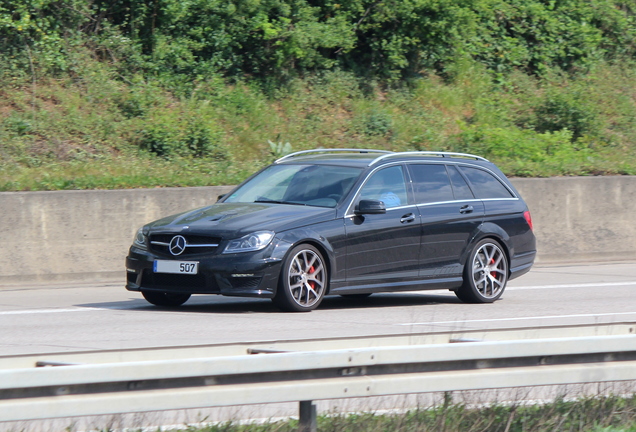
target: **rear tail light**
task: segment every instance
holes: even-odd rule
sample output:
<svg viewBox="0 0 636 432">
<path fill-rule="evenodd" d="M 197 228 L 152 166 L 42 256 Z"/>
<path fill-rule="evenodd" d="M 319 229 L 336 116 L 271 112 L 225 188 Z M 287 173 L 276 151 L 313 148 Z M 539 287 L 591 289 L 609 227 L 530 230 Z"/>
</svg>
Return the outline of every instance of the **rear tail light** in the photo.
<svg viewBox="0 0 636 432">
<path fill-rule="evenodd" d="M 529 211 L 525 211 L 523 215 L 531 230 L 533 231 L 533 225 L 532 218 Z"/>
</svg>

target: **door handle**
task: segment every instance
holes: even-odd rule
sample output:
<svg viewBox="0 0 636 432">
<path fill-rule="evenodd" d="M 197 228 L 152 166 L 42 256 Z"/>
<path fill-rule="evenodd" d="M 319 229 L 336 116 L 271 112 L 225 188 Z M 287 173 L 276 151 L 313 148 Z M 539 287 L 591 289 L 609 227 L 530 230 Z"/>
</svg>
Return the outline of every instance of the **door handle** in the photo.
<svg viewBox="0 0 636 432">
<path fill-rule="evenodd" d="M 473 206 L 469 205 L 464 205 L 466 206 L 461 207 L 459 211 L 461 214 L 465 214 L 472 213 L 474 209 Z"/>
<path fill-rule="evenodd" d="M 399 221 L 402 223 L 407 223 L 412 222 L 415 220 L 415 216 L 413 213 L 409 213 L 409 214 L 402 216 L 401 220 Z"/>
</svg>

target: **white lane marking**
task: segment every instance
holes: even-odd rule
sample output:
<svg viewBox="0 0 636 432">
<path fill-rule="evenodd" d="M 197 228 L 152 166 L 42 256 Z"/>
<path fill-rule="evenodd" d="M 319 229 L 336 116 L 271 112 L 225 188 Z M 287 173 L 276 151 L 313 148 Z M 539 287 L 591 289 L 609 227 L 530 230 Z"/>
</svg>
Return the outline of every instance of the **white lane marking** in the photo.
<svg viewBox="0 0 636 432">
<path fill-rule="evenodd" d="M 573 284 L 545 285 L 512 287 L 510 286 L 506 287 L 506 291 L 517 290 L 559 289 L 576 288 L 603 287 L 636 286 L 636 281 L 627 281 L 625 282 L 593 283 Z M 46 309 L 21 310 L 7 311 L 0 311 L 0 316 L 7 315 L 17 315 L 78 312 L 102 310 L 119 310 L 136 309 L 138 306 L 132 307 L 108 307 L 100 308 L 96 307 L 74 308 Z M 429 295 L 435 292 L 439 292 L 448 293 L 448 290 L 422 290 L 418 291 L 412 291 L 400 292 L 403 294 L 412 294 Z M 439 323 L 426 323 L 404 324 L 396 324 L 399 325 L 412 325 L 435 324 L 444 324 L 445 322 Z M 462 321 L 465 322 L 498 321 L 498 318 L 493 320 Z M 600 316 L 596 314 L 592 315 L 571 315 L 574 316 Z M 512 319 L 536 319 L 534 318 L 509 318 Z M 555 317 L 538 317 L 541 318 L 557 318 Z M 510 320 L 508 319 L 500 319 L 503 320 Z M 558 318 L 562 318 L 560 315 Z M 451 321 L 454 323 L 457 321 Z"/>
<path fill-rule="evenodd" d="M 506 287 L 506 290 L 520 290 L 543 289 L 552 289 L 575 288 L 600 287 L 629 286 L 636 285 L 636 281 L 626 281 L 624 282 L 593 283 L 570 284 L 552 285 L 523 286 L 516 287 L 512 286 L 510 287 Z"/>
<path fill-rule="evenodd" d="M 406 323 L 399 323 L 394 325 L 404 326 L 425 325 L 461 324 L 472 323 L 506 321 L 536 320 L 545 319 L 579 318 L 584 317 L 598 317 L 607 316 L 630 315 L 636 315 L 636 311 L 632 312 L 603 313 L 593 314 L 582 314 L 568 315 L 546 316 L 515 317 L 507 318 L 484 319 L 472 320 L 461 320 L 434 322 Z"/>
<path fill-rule="evenodd" d="M 516 290 L 528 290 L 551 289 L 585 288 L 596 287 L 609 287 L 632 286 L 636 285 L 636 281 L 628 281 L 624 282 L 593 283 L 570 284 L 550 285 L 522 286 L 506 286 L 506 292 Z M 394 293 L 429 295 L 435 293 L 447 293 L 450 291 L 446 289 L 437 289 L 433 290 L 427 290 L 405 291 L 396 292 Z M 385 294 L 393 294 L 391 293 L 382 293 Z"/>
<path fill-rule="evenodd" d="M 81 312 L 85 311 L 98 310 L 107 310 L 103 308 L 99 308 L 87 307 L 85 308 L 77 308 L 55 309 L 41 309 L 25 310 L 3 311 L 0 312 L 0 315 L 14 315 L 33 314 L 56 313 Z"/>
</svg>

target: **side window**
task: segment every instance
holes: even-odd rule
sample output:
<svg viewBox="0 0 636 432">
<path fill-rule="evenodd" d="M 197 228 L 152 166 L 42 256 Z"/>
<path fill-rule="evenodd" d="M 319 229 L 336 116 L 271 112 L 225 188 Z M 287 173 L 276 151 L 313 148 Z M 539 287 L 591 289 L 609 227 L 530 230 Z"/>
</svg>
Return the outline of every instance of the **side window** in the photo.
<svg viewBox="0 0 636 432">
<path fill-rule="evenodd" d="M 478 198 L 484 199 L 493 198 L 509 198 L 513 197 L 509 190 L 495 177 L 491 174 L 485 171 L 480 169 L 462 166 L 460 169 L 463 174 L 468 178 Z"/>
<path fill-rule="evenodd" d="M 360 199 L 366 199 L 379 200 L 384 202 L 387 209 L 408 204 L 406 184 L 402 167 L 400 166 L 393 166 L 391 167 L 382 169 L 373 174 L 365 184 L 362 189 L 360 195 Z"/>
<path fill-rule="evenodd" d="M 420 204 L 450 201 L 454 200 L 451 184 L 445 166 L 440 164 L 413 164 L 408 166 L 412 177 L 415 196 L 415 203 Z"/>
<path fill-rule="evenodd" d="M 474 196 L 468 185 L 455 166 L 448 166 L 448 171 L 453 189 L 455 199 L 460 200 L 465 200 L 474 199 Z"/>
</svg>

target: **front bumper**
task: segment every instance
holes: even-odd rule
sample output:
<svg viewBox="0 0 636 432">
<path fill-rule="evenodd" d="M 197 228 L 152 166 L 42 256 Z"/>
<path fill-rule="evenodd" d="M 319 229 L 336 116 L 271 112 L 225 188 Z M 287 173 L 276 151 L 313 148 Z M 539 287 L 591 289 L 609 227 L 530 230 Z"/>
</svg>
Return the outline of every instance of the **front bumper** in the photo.
<svg viewBox="0 0 636 432">
<path fill-rule="evenodd" d="M 221 255 L 190 256 L 179 260 L 194 261 L 199 262 L 198 274 L 192 275 L 153 273 L 153 264 L 155 259 L 172 259 L 165 257 L 160 257 L 146 250 L 140 249 L 132 246 L 126 259 L 127 282 L 126 289 L 130 291 L 152 291 L 172 293 L 195 294 L 218 294 L 230 296 L 237 296 L 271 298 L 275 295 L 281 267 L 281 260 L 276 258 L 267 258 L 263 252 Z"/>
</svg>

